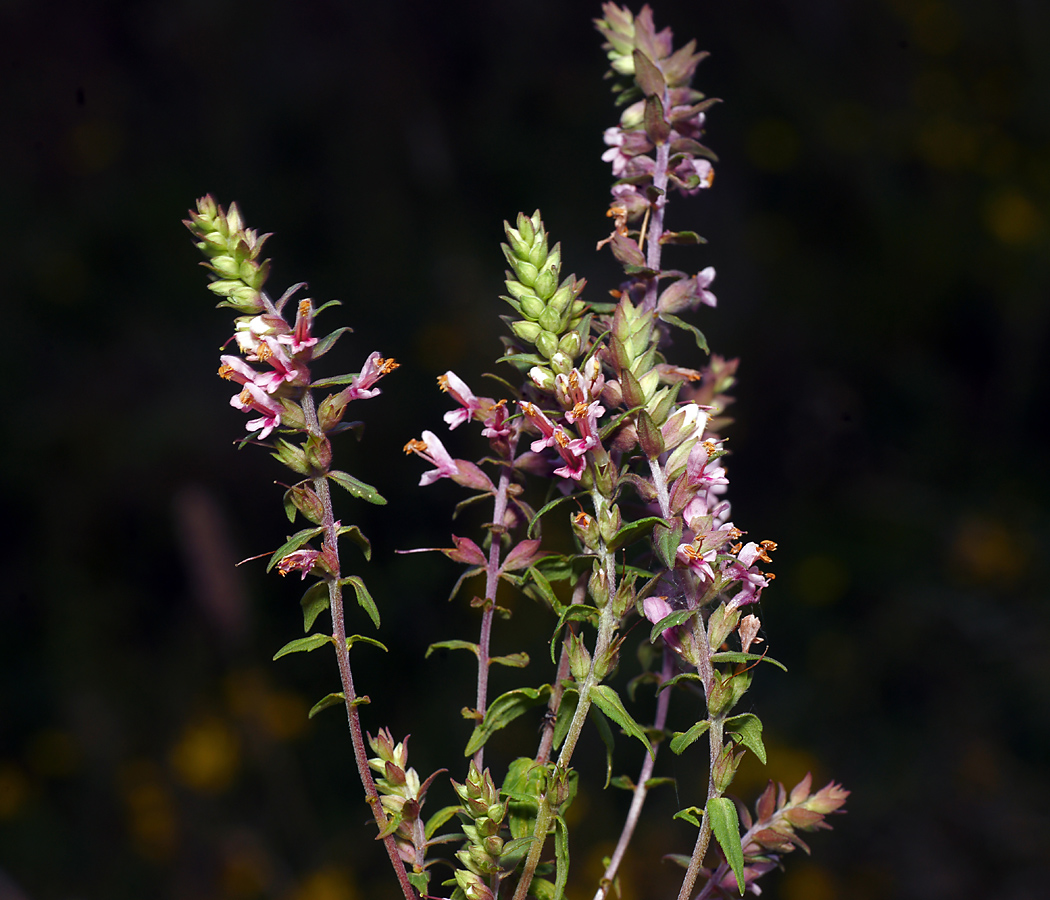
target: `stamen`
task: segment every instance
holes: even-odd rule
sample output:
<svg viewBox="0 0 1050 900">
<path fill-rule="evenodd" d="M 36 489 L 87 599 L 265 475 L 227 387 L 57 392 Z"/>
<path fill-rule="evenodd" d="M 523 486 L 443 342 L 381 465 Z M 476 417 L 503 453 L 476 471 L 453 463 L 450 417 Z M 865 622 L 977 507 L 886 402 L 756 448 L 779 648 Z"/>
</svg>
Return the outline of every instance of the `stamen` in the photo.
<svg viewBox="0 0 1050 900">
<path fill-rule="evenodd" d="M 385 375 L 400 367 L 400 364 L 395 361 L 394 358 L 390 358 L 384 359 L 380 358 L 377 362 L 377 367 L 380 374 Z"/>
<path fill-rule="evenodd" d="M 233 367 L 226 363 L 222 363 L 218 370 L 218 375 L 226 380 L 232 380 L 233 378 L 234 371 Z"/>
<path fill-rule="evenodd" d="M 427 447 L 426 443 L 424 441 L 416 439 L 412 439 L 404 445 L 403 449 L 406 454 L 413 453 L 411 452 L 421 453 L 426 451 Z"/>
<path fill-rule="evenodd" d="M 437 376 L 437 382 L 439 389 L 443 392 L 448 392 L 449 388 L 447 375 L 442 374 L 442 375 Z"/>
</svg>

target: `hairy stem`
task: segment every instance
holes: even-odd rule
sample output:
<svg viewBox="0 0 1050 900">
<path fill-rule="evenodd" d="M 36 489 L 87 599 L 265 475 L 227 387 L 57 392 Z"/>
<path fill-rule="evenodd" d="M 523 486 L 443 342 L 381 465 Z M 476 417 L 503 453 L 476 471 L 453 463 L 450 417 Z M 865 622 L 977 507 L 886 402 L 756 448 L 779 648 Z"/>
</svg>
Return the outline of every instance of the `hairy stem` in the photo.
<svg viewBox="0 0 1050 900">
<path fill-rule="evenodd" d="M 495 601 L 499 578 L 501 537 L 503 531 L 508 499 L 508 490 L 510 483 L 510 467 L 504 466 L 501 472 L 495 498 L 490 547 L 486 571 L 485 598 L 487 602 L 483 612 L 478 648 L 478 664 L 476 710 L 483 717 L 486 710 L 487 704 L 488 677 L 490 665 L 490 644 L 492 624 L 495 612 Z M 484 747 L 478 749 L 474 755 L 474 761 L 479 771 L 483 771 Z"/>
<path fill-rule="evenodd" d="M 568 677 L 570 672 L 567 641 L 563 641 L 556 674 L 548 707 L 548 715 L 543 727 L 540 744 L 535 759 L 536 765 L 546 765 L 549 761 L 553 745 L 556 716 L 565 690 L 563 683 Z M 584 574 L 578 581 L 574 588 L 571 602 L 572 606 L 582 604 L 586 592 L 587 578 Z M 572 632 L 572 624 L 568 623 L 567 629 Z"/>
<path fill-rule="evenodd" d="M 616 877 L 619 866 L 633 837 L 648 792 L 647 781 L 651 778 L 659 745 L 659 741 L 653 741 L 653 754 L 646 754 L 641 768 L 629 811 L 616 847 L 602 877 L 601 884 L 593 900 L 604 900 Z M 654 729 L 661 732 L 665 726 L 669 705 L 671 690 L 665 690 L 659 694 Z M 674 667 L 671 652 L 665 645 L 663 653 L 663 664 L 660 677 L 661 683 L 670 679 Z"/>
<path fill-rule="evenodd" d="M 366 795 L 366 800 L 381 832 L 387 828 L 388 822 L 370 769 L 357 707 L 362 699 L 357 696 L 353 680 L 346 638 L 345 614 L 339 573 L 328 581 L 330 607 L 338 666 L 344 695 L 356 766 Z M 321 476 L 312 479 L 312 487 L 322 502 L 323 514 L 324 541 L 330 546 L 335 557 L 337 573 L 341 572 L 338 562 L 338 531 L 327 478 Z M 408 879 L 406 870 L 392 834 L 388 834 L 383 841 L 400 886 L 406 900 L 416 900 L 417 894 Z M 304 394 L 302 406 L 308 429 L 311 435 L 323 437 L 312 396 L 308 389 Z"/>
</svg>

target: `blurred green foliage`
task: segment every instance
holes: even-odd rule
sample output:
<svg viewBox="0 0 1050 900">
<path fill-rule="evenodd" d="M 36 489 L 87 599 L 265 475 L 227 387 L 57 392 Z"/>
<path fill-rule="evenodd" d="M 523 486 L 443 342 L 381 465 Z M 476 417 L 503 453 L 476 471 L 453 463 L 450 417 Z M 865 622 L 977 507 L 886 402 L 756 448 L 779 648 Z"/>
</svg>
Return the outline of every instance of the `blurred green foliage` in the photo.
<svg viewBox="0 0 1050 900">
<path fill-rule="evenodd" d="M 445 409 L 432 378 L 449 367 L 473 384 L 498 353 L 501 220 L 538 207 L 594 300 L 613 285 L 615 268 L 591 250 L 608 229 L 601 131 L 616 119 L 600 76 L 605 64 L 586 4 L 244 2 L 11 2 L 3 4 L 0 218 L 11 380 L 2 448 L 9 565 L 0 607 L 0 897 L 339 900 L 396 895 L 368 828 L 340 716 L 304 717 L 336 678 L 312 657 L 267 662 L 300 625 L 297 587 L 233 562 L 276 547 L 284 537 L 276 466 L 261 452 L 233 450 L 243 422 L 214 373 L 229 319 L 214 309 L 181 217 L 203 191 L 240 203 L 253 227 L 273 231 L 274 289 L 308 278 L 313 297 L 346 301 L 328 320 L 357 329 L 339 345 L 347 369 L 375 348 L 405 364 L 361 414 L 369 423 L 362 445 L 346 440 L 340 465 L 378 486 L 391 505 L 348 513 L 374 539 L 374 563 L 361 569 L 383 609 L 382 639 L 404 636 L 396 684 L 368 684 L 369 647 L 358 654 L 367 728 L 414 734 L 412 764 L 423 774 L 456 758 L 470 726 L 455 718 L 473 677 L 466 659 L 421 656 L 427 643 L 473 629 L 471 612 L 444 599 L 458 572 L 443 560 L 396 561 L 393 549 L 445 544 L 453 489 L 417 490 L 418 466 L 398 452 Z M 711 51 L 696 84 L 727 101 L 709 114 L 708 143 L 722 156 L 713 190 L 672 211 L 673 223 L 705 234 L 720 304 L 701 324 L 716 352 L 742 357 L 730 462 L 736 518 L 781 545 L 762 613 L 771 649 L 791 673 L 762 672 L 753 701 L 766 723 L 768 770 L 750 761 L 737 786 L 751 800 L 769 776 L 792 783 L 810 769 L 853 790 L 847 818 L 768 890 L 776 898 L 1036 898 L 1046 891 L 1050 752 L 1048 610 L 1039 564 L 1050 530 L 1045 442 L 1050 321 L 1050 9 L 1021 0 L 668 2 L 656 5 L 656 20 Z M 678 874 L 655 859 L 692 843 L 683 824 L 645 830 L 623 872 L 625 896 L 667 896 Z M 574 896 L 585 896 L 616 836 L 611 824 L 574 853 Z M 622 814 L 626 794 L 584 791 L 569 815 L 603 824 Z M 687 806 L 691 758 L 661 760 L 684 794 L 657 802 Z M 451 702 L 436 702 L 426 690 L 438 678 Z M 680 362 L 700 362 L 683 341 Z"/>
</svg>

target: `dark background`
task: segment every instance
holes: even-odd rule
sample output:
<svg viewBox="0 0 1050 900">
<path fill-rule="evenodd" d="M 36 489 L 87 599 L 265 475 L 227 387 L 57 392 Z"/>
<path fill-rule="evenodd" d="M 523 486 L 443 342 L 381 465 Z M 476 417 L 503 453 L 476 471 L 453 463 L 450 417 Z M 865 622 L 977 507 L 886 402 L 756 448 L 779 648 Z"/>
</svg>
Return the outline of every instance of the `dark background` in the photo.
<svg viewBox="0 0 1050 900">
<path fill-rule="evenodd" d="M 466 656 L 421 658 L 427 643 L 475 631 L 465 599 L 445 604 L 457 567 L 441 557 L 394 558 L 394 549 L 447 544 L 454 485 L 415 488 L 422 465 L 399 450 L 448 408 L 432 378 L 451 367 L 478 389 L 500 348 L 501 220 L 539 206 L 570 270 L 588 276 L 593 300 L 616 284 L 616 268 L 592 247 L 609 230 L 602 130 L 615 122 L 590 3 L 236 2 L 181 0 L 80 4 L 24 1 L 0 5 L 2 110 L 0 202 L 8 395 L 2 469 L 8 539 L 0 619 L 0 898 L 199 898 L 333 900 L 396 896 L 356 787 L 345 724 L 335 712 L 306 723 L 305 710 L 336 683 L 330 658 L 268 658 L 299 630 L 298 585 L 232 562 L 276 547 L 287 530 L 279 508 L 281 468 L 259 449 L 234 450 L 243 422 L 214 373 L 230 316 L 214 309 L 181 217 L 204 191 L 241 204 L 251 226 L 272 232 L 273 291 L 305 278 L 316 299 L 342 298 L 327 327 L 352 324 L 325 372 L 355 371 L 373 348 L 404 363 L 377 400 L 354 411 L 370 423 L 362 445 L 346 438 L 338 463 L 379 486 L 389 506 L 343 508 L 374 539 L 374 561 L 358 566 L 381 605 L 388 658 L 366 647 L 356 654 L 366 727 L 413 733 L 411 762 L 424 774 L 447 764 L 458 779 L 473 677 Z M 791 671 L 763 670 L 751 697 L 766 726 L 769 767 L 745 767 L 735 787 L 751 801 L 768 776 L 792 783 L 808 770 L 851 788 L 849 814 L 764 885 L 771 898 L 1038 898 L 1046 887 L 1050 675 L 1044 578 L 1048 534 L 1046 445 L 1050 148 L 1050 8 L 1033 0 L 667 2 L 657 4 L 656 21 L 711 51 L 695 84 L 727 101 L 710 112 L 707 142 L 722 156 L 713 190 L 673 207 L 671 224 L 699 229 L 711 243 L 669 258 L 689 270 L 716 265 L 719 306 L 695 317 L 717 353 L 742 358 L 731 439 L 734 521 L 781 546 L 762 611 L 771 650 Z M 679 875 L 659 854 L 690 851 L 693 832 L 669 813 L 699 801 L 705 762 L 699 750 L 657 766 L 679 778 L 678 797 L 667 788 L 624 871 L 625 897 L 673 897 Z M 601 747 L 586 743 L 575 761 L 589 783 L 574 816 L 593 825 L 593 844 L 574 843 L 574 896 L 589 897 L 627 795 L 600 791 Z M 541 682 L 546 621 L 532 626 L 524 602 L 508 598 L 518 615 L 495 639 L 505 652 L 536 636 L 531 684 Z M 505 766 L 514 736 L 532 745 L 531 719 L 489 751 L 492 765 Z M 624 742 L 615 770 L 636 772 L 640 754 Z M 702 361 L 684 341 L 672 353 L 685 365 Z M 454 453 L 482 452 L 457 431 Z M 452 801 L 442 786 L 430 809 Z"/>
</svg>

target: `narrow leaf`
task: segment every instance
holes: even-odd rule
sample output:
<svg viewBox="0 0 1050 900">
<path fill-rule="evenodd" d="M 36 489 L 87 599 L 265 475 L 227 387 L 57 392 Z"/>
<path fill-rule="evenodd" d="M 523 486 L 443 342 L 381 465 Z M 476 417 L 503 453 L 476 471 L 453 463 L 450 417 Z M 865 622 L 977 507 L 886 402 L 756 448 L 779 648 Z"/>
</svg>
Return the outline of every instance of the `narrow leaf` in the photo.
<svg viewBox="0 0 1050 900">
<path fill-rule="evenodd" d="M 568 829 L 564 820 L 561 816 L 555 816 L 555 839 L 556 873 L 554 896 L 558 898 L 563 897 L 565 888 L 567 884 L 569 871 L 569 852 Z"/>
<path fill-rule="evenodd" d="M 530 523 L 527 534 L 530 538 L 533 533 L 533 530 L 545 514 L 564 502 L 571 499 L 573 495 L 565 495 L 557 498 L 547 503 L 537 512 L 535 517 Z"/>
<path fill-rule="evenodd" d="M 266 572 L 271 571 L 276 564 L 283 558 L 299 549 L 309 541 L 323 531 L 323 527 L 315 527 L 302 530 L 291 536 L 271 557 L 267 565 Z"/>
<path fill-rule="evenodd" d="M 377 505 L 385 505 L 387 502 L 374 487 L 342 471 L 332 470 L 326 476 L 355 497 Z"/>
<path fill-rule="evenodd" d="M 341 693 L 331 693 L 327 695 L 315 704 L 308 713 L 308 718 L 312 719 L 316 714 L 325 709 L 334 705 L 345 703 L 345 694 Z"/>
<path fill-rule="evenodd" d="M 353 586 L 356 594 L 358 603 L 368 614 L 377 629 L 380 625 L 380 617 L 376 605 L 362 579 L 358 576 L 351 576 L 341 580 L 342 585 L 349 584 Z"/>
<path fill-rule="evenodd" d="M 366 560 L 370 560 L 371 554 L 371 547 L 370 542 L 357 525 L 351 525 L 340 527 L 337 533 L 340 536 L 346 535 L 351 542 L 358 546 Z"/>
<path fill-rule="evenodd" d="M 582 604 L 574 604 L 565 607 L 560 615 L 550 643 L 552 663 L 556 661 L 556 652 L 558 645 L 557 639 L 562 628 L 567 621 L 582 621 L 595 622 L 599 614 L 598 608 Z"/>
<path fill-rule="evenodd" d="M 645 132 L 650 141 L 657 146 L 665 144 L 671 133 L 671 127 L 665 118 L 663 104 L 660 96 L 654 94 L 646 98 L 643 117 Z"/>
<path fill-rule="evenodd" d="M 592 719 L 606 748 L 606 758 L 607 768 L 606 779 L 603 789 L 608 787 L 610 783 L 613 759 L 613 752 L 615 744 L 615 740 L 608 722 L 604 715 L 592 704 L 590 714 Z"/>
<path fill-rule="evenodd" d="M 725 722 L 725 731 L 734 735 L 738 741 L 754 753 L 764 766 L 766 763 L 766 753 L 762 739 L 763 726 L 761 720 L 755 715 L 751 713 L 746 713 L 729 718 Z"/>
<path fill-rule="evenodd" d="M 745 886 L 743 875 L 744 861 L 739 830 L 739 822 L 736 807 L 732 800 L 726 797 L 715 797 L 708 800 L 706 808 L 710 819 L 711 829 L 736 877 L 738 889 L 742 896 Z"/>
<path fill-rule="evenodd" d="M 501 566 L 502 571 L 513 571 L 530 566 L 538 554 L 541 541 L 536 539 L 522 540 L 508 553 Z"/>
<path fill-rule="evenodd" d="M 591 689 L 591 700 L 604 713 L 621 727 L 625 732 L 641 741 L 651 756 L 655 759 L 655 754 L 649 741 L 644 731 L 625 709 L 616 691 L 608 685 L 598 685 Z"/>
<path fill-rule="evenodd" d="M 680 522 L 675 529 L 668 529 L 658 525 L 655 530 L 655 546 L 660 559 L 667 568 L 673 568 L 678 548 L 682 535 L 682 525 Z"/>
<path fill-rule="evenodd" d="M 316 359 L 322 356 L 332 348 L 337 340 L 345 333 L 350 333 L 352 329 L 344 326 L 319 339 L 312 349 L 310 355 L 311 359 Z"/>
<path fill-rule="evenodd" d="M 462 810 L 462 806 L 454 805 L 444 807 L 436 812 L 427 820 L 424 831 L 425 837 L 429 840 L 441 826 L 453 818 L 456 814 Z"/>
<path fill-rule="evenodd" d="M 652 626 L 650 638 L 650 642 L 654 643 L 661 634 L 669 628 L 681 625 L 691 619 L 697 614 L 698 610 L 694 609 L 684 609 L 675 611 L 669 614 Z"/>
<path fill-rule="evenodd" d="M 663 519 L 654 515 L 624 524 L 616 533 L 609 544 L 608 549 L 613 552 L 632 543 L 651 532 L 656 524 L 667 527 L 667 522 Z"/>
<path fill-rule="evenodd" d="M 346 638 L 346 646 L 348 650 L 356 643 L 364 642 L 380 648 L 385 652 L 389 652 L 387 647 L 379 641 L 370 637 L 354 634 L 356 635 L 351 635 Z"/>
<path fill-rule="evenodd" d="M 523 652 L 510 654 L 496 657 L 491 657 L 489 661 L 490 665 L 494 664 L 517 668 L 523 668 L 528 666 L 530 660 L 528 654 Z"/>
<path fill-rule="evenodd" d="M 714 663 L 730 662 L 731 663 L 740 663 L 754 661 L 760 661 L 769 663 L 774 665 L 786 672 L 788 671 L 785 665 L 778 661 L 770 657 L 758 654 L 748 653 L 744 653 L 737 651 L 725 651 L 713 654 L 711 658 Z"/>
<path fill-rule="evenodd" d="M 291 653 L 302 652 L 310 652 L 326 644 L 333 642 L 332 636 L 323 634 L 314 634 L 302 638 L 296 639 L 286 644 L 274 655 L 273 659 L 276 660 Z"/>
<path fill-rule="evenodd" d="M 304 620 L 304 632 L 309 632 L 320 613 L 329 608 L 329 590 L 327 582 L 317 582 L 308 589 L 300 601 L 302 607 Z"/>
<path fill-rule="evenodd" d="M 682 819 L 690 823 L 699 828 L 701 824 L 697 814 L 703 815 L 703 811 L 699 807 L 692 806 L 674 813 L 673 819 Z"/>
<path fill-rule="evenodd" d="M 695 723 L 687 732 L 676 732 L 670 743 L 670 748 L 675 755 L 680 755 L 683 751 L 705 733 L 710 728 L 710 722 L 706 720 Z"/>
<path fill-rule="evenodd" d="M 666 86 L 664 77 L 660 70 L 648 56 L 640 50 L 634 49 L 633 54 L 635 80 L 645 96 L 662 95 Z"/>
<path fill-rule="evenodd" d="M 497 698 L 489 705 L 482 722 L 477 725 L 464 751 L 464 756 L 471 756 L 484 745 L 490 736 L 530 709 L 547 702 L 551 690 L 550 685 L 544 685 L 539 688 L 523 688 L 510 691 Z"/>
<path fill-rule="evenodd" d="M 689 231 L 684 231 L 680 232 L 665 232 L 660 237 L 658 242 L 662 245 L 672 244 L 687 245 L 692 245 L 706 243 L 706 240 L 695 232 Z"/>
<path fill-rule="evenodd" d="M 462 640 L 448 640 L 430 644 L 425 653 L 425 658 L 429 658 L 433 651 L 440 649 L 455 650 L 461 649 L 468 650 L 476 656 L 479 654 L 479 648 L 477 644 Z"/>
<path fill-rule="evenodd" d="M 660 319 L 665 322 L 683 330 L 692 332 L 696 341 L 698 348 L 704 352 L 709 353 L 709 347 L 705 335 L 697 328 L 689 323 L 674 315 L 669 313 L 660 313 Z"/>
</svg>

